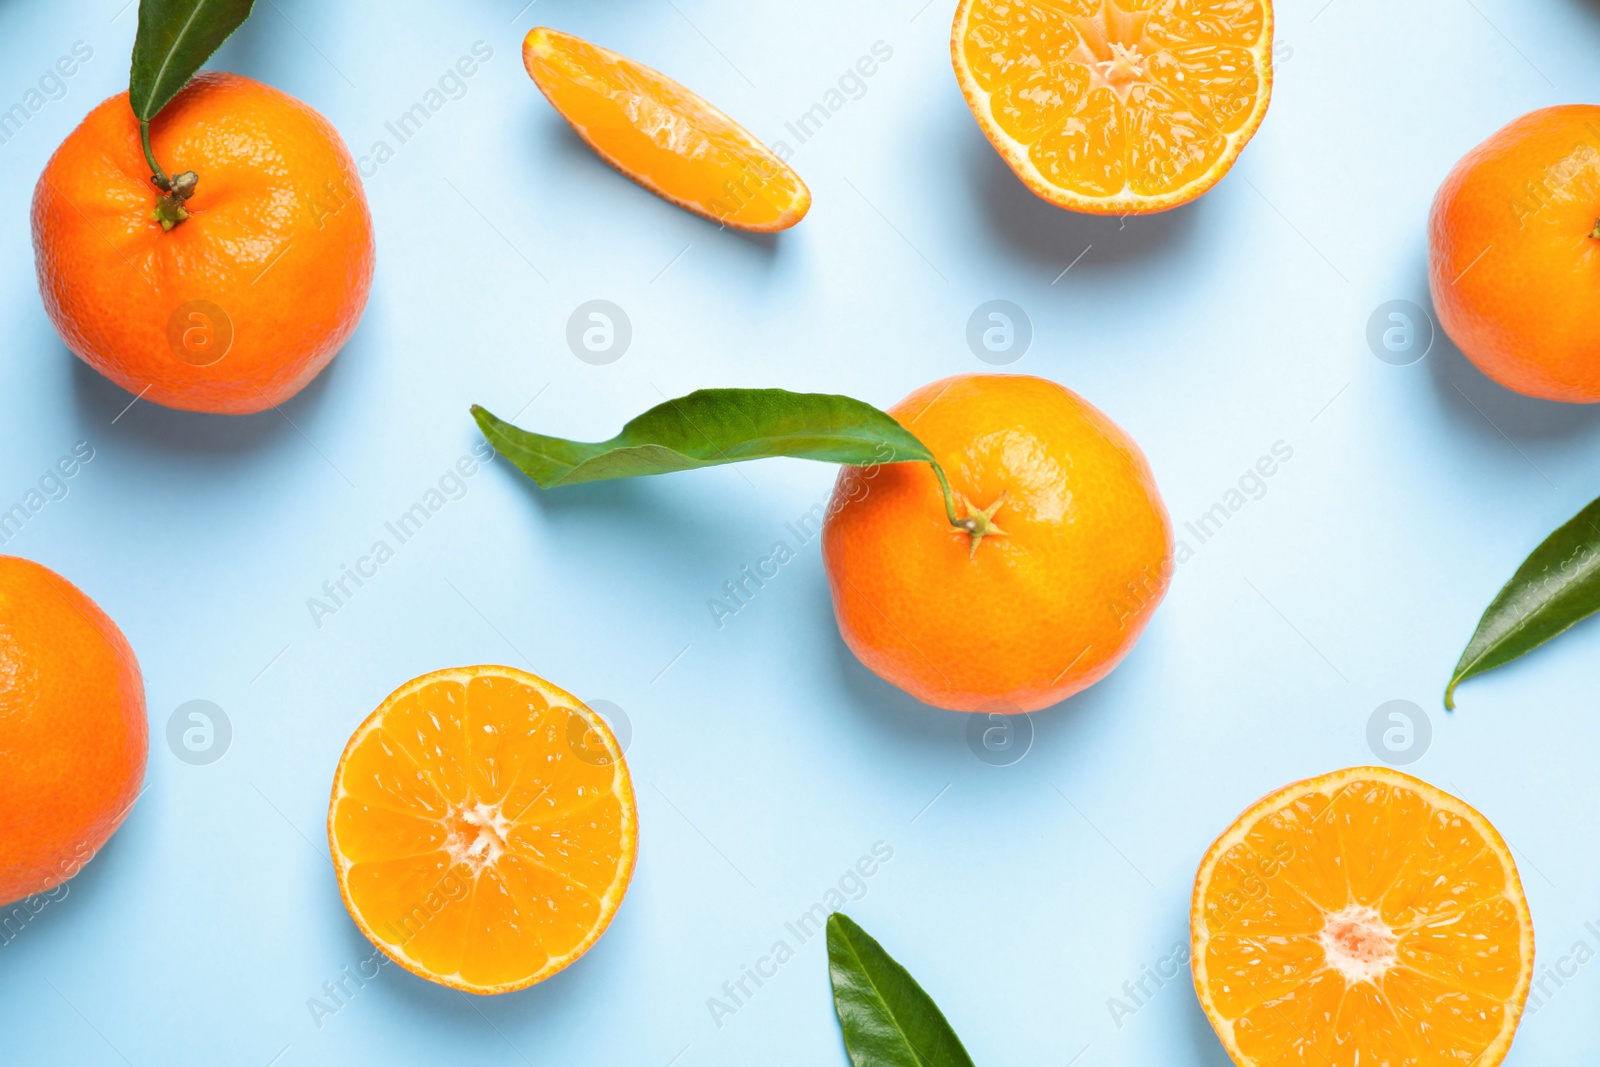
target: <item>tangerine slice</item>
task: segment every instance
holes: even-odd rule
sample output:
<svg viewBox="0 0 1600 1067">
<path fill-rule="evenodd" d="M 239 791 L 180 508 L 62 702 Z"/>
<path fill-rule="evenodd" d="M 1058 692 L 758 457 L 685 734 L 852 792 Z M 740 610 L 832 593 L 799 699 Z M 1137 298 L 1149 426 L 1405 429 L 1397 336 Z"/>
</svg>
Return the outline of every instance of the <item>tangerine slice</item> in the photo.
<svg viewBox="0 0 1600 1067">
<path fill-rule="evenodd" d="M 1191 911 L 1193 976 L 1201 1004 L 1233 1062 L 1241 1067 L 1444 1067 L 1496 1067 L 1506 1056 L 1529 993 L 1534 963 L 1534 935 L 1529 909 L 1510 850 L 1491 824 L 1468 804 L 1424 782 L 1388 768 L 1356 767 L 1293 784 L 1261 800 L 1236 820 L 1206 854 L 1197 876 Z"/>
<path fill-rule="evenodd" d="M 523 57 L 526 70 L 553 106 L 601 157 L 632 180 L 677 205 L 730 227 L 759 232 L 781 231 L 798 223 L 809 210 L 812 195 L 800 177 L 778 156 L 736 122 L 685 87 L 658 72 L 617 53 L 553 29 L 536 27 L 524 38 Z"/>
<path fill-rule="evenodd" d="M 1142 214 L 1166 210 L 1192 200 L 1217 183 L 1260 125 L 1270 100 L 1273 15 L 1270 0 L 960 0 L 952 32 L 952 60 L 961 89 L 985 134 L 1022 181 L 1041 198 L 1076 211 L 1098 214 Z"/>
<path fill-rule="evenodd" d="M 631 780 L 618 742 L 603 719 L 570 694 L 527 672 L 500 665 L 440 670 L 409 681 L 384 700 L 353 734 L 335 771 L 328 825 L 331 852 L 345 905 L 362 932 L 395 962 L 432 982 L 475 993 L 505 993 L 540 982 L 568 966 L 591 948 L 613 918 L 629 884 L 637 855 L 637 814 Z"/>
</svg>

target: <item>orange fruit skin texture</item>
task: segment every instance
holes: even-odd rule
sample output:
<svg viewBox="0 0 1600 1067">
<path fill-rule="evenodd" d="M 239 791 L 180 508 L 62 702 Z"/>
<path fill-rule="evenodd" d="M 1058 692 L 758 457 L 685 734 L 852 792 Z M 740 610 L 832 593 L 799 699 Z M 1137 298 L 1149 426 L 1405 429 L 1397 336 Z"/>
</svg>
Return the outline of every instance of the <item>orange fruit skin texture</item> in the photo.
<svg viewBox="0 0 1600 1067">
<path fill-rule="evenodd" d="M 1527 1000 L 1534 972 L 1534 930 L 1527 902 L 1510 848 L 1488 820 L 1464 802 L 1412 776 L 1384 767 L 1355 767 L 1292 784 L 1264 798 L 1241 815 L 1207 852 L 1197 875 L 1191 907 L 1191 964 L 1200 1003 L 1235 1065 L 1247 1067 L 1496 1067 L 1506 1057 Z"/>
<path fill-rule="evenodd" d="M 36 563 L 11 556 L 0 556 L 0 906 L 50 889 L 73 877 L 113 835 L 139 795 L 147 761 L 148 733 L 143 679 L 132 649 L 113 621 L 89 598 L 61 576 Z"/>
<path fill-rule="evenodd" d="M 1545 399 L 1589 403 L 1600 401 L 1600 242 L 1590 236 L 1600 216 L 1600 105 L 1565 105 L 1537 110 L 1516 119 L 1460 159 L 1439 190 L 1431 211 L 1429 275 L 1432 298 L 1443 329 L 1467 357 L 1496 382 L 1520 393 Z"/>
<path fill-rule="evenodd" d="M 537 26 L 524 38 L 524 67 L 551 104 L 601 157 L 627 177 L 678 206 L 728 226 L 754 232 L 774 232 L 794 226 L 809 212 L 811 192 L 793 169 L 744 128 L 696 94 L 661 73 L 610 50 L 553 29 Z"/>
<path fill-rule="evenodd" d="M 944 379 L 920 388 L 888 411 L 927 446 L 944 469 L 959 503 L 983 510 L 1005 497 L 992 519 L 1004 534 L 985 536 L 973 553 L 969 535 L 950 525 L 935 474 L 926 462 L 842 468 L 823 533 L 823 554 L 839 628 L 850 650 L 872 671 L 929 705 L 969 712 L 1021 713 L 1051 706 L 1102 679 L 1131 649 L 1166 591 L 1173 567 L 1171 526 L 1147 461 L 1135 443 L 1112 421 L 1079 396 L 1056 383 L 1030 376 L 971 374 Z"/>
<path fill-rule="evenodd" d="M 539 983 L 574 963 L 596 943 L 613 918 L 631 881 L 638 850 L 638 816 L 631 778 L 620 746 L 605 721 L 573 696 L 528 672 L 502 665 L 444 669 L 414 679 L 393 692 L 352 735 L 335 772 L 328 822 L 330 849 L 345 906 L 363 933 L 394 962 L 429 981 L 478 995 L 508 992 Z"/>
<path fill-rule="evenodd" d="M 161 193 L 152 183 L 126 92 L 97 106 L 51 156 L 35 189 L 32 214 L 37 272 L 45 308 L 65 344 L 80 358 L 128 391 L 170 408 L 239 415 L 264 410 L 291 398 L 324 368 L 352 334 L 365 307 L 375 266 L 371 216 L 354 162 L 333 127 L 312 108 L 275 89 L 234 73 L 202 72 L 172 100 L 152 124 L 153 152 L 170 175 L 193 169 L 200 177 L 185 220 L 166 233 L 151 214 Z M 181 359 L 174 339 L 190 328 L 227 330 L 208 309 L 198 321 L 184 307 L 192 301 L 208 301 L 231 322 L 232 343 L 220 360 L 204 365 L 214 351 Z"/>
<path fill-rule="evenodd" d="M 1165 211 L 1194 200 L 1222 179 L 1259 127 L 1271 100 L 1274 15 L 1271 0 L 960 0 L 952 27 L 951 58 L 962 93 L 986 137 L 1031 191 L 1058 206 L 1083 213 L 1127 216 Z"/>
</svg>

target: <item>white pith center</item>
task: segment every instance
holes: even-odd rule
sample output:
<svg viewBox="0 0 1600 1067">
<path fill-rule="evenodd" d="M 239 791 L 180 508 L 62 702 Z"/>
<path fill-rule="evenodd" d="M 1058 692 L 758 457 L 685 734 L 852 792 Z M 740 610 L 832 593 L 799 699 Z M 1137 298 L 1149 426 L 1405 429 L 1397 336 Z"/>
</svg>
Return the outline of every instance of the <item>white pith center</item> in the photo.
<svg viewBox="0 0 1600 1067">
<path fill-rule="evenodd" d="M 1351 904 L 1340 911 L 1327 916 L 1325 926 L 1319 936 L 1329 966 L 1344 976 L 1348 983 L 1374 982 L 1396 963 L 1397 936 L 1373 908 L 1363 905 Z"/>
<path fill-rule="evenodd" d="M 1094 65 L 1103 79 L 1125 96 L 1127 87 L 1134 81 L 1146 76 L 1143 56 L 1136 45 L 1124 45 L 1113 41 L 1110 45 L 1112 55 L 1110 59 L 1098 62 Z"/>
<path fill-rule="evenodd" d="M 450 829 L 444 846 L 454 864 L 465 863 L 475 873 L 495 863 L 506 850 L 507 839 L 513 823 L 503 815 L 500 804 L 477 802 L 466 806 L 453 808 L 445 820 Z"/>
<path fill-rule="evenodd" d="M 1091 86 L 1109 86 L 1125 103 L 1134 85 L 1148 78 L 1149 49 L 1151 53 L 1161 51 L 1145 37 L 1144 30 L 1150 11 L 1126 11 L 1114 0 L 1102 0 L 1099 16 L 1069 16 L 1068 20 L 1078 32 L 1079 42 L 1073 58 L 1091 71 Z"/>
</svg>

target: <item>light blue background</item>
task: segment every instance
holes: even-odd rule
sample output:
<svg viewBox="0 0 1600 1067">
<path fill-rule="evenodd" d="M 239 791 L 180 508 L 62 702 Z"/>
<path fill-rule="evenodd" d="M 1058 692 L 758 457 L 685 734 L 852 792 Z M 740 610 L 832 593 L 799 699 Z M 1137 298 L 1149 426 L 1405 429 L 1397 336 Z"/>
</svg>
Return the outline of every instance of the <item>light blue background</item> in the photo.
<svg viewBox="0 0 1600 1067">
<path fill-rule="evenodd" d="M 80 39 L 95 56 L 0 152 L 0 506 L 8 506 L 80 440 L 96 457 L 7 547 L 76 581 L 123 626 L 144 668 L 153 736 L 146 794 L 105 852 L 0 950 L 0 1062 L 23 1064 L 844 1064 L 819 940 L 809 944 L 719 1029 L 706 1005 L 879 840 L 894 852 L 849 910 L 936 995 L 979 1064 L 1226 1065 L 1186 978 L 1170 983 L 1118 1027 L 1106 1001 L 1184 940 L 1192 872 L 1212 837 L 1257 796 L 1299 777 L 1371 760 L 1365 726 L 1384 700 L 1414 700 L 1432 717 L 1433 746 L 1411 770 L 1479 805 L 1517 849 L 1547 964 L 1600 921 L 1595 626 L 1463 688 L 1452 716 L 1438 696 L 1481 610 L 1526 552 L 1600 490 L 1600 411 L 1520 399 L 1478 375 L 1443 337 L 1412 367 L 1380 363 L 1364 341 L 1369 315 L 1392 298 L 1425 303 L 1425 218 L 1434 189 L 1458 156 L 1520 112 L 1600 96 L 1600 5 L 1589 0 L 1292 0 L 1279 6 L 1277 88 L 1268 118 L 1230 176 L 1195 206 L 1126 223 L 1072 216 L 1031 197 L 989 149 L 958 94 L 947 53 L 951 0 L 593 0 L 266 1 L 215 63 L 275 84 L 323 111 L 360 156 L 478 40 L 494 58 L 366 183 L 378 233 L 378 271 L 365 321 L 341 357 L 283 412 L 233 419 L 176 413 L 132 399 L 72 359 L 41 310 L 25 208 L 46 157 L 92 105 L 124 88 L 137 11 L 122 0 L 0 0 L 0 107 L 8 107 Z M 1142 443 L 1181 533 L 1280 440 L 1294 456 L 1181 570 L 1141 644 L 1106 683 L 1034 719 L 1033 749 L 1013 767 L 986 766 L 967 746 L 964 717 L 921 707 L 859 667 L 837 637 L 815 541 L 719 631 L 705 603 L 830 491 L 833 469 L 790 460 L 542 495 L 502 462 L 485 470 L 320 630 L 305 604 L 480 439 L 466 412 L 473 401 L 546 431 L 598 439 L 665 396 L 734 383 L 843 392 L 886 406 L 930 379 L 984 368 L 963 340 L 969 313 L 994 297 L 1026 308 L 1035 340 L 1015 369 L 1078 389 Z M 323 829 L 331 771 L 351 730 L 394 686 L 425 670 L 486 660 L 522 665 L 629 716 L 643 837 L 636 879 L 613 927 L 586 959 L 541 987 L 473 1000 L 387 968 L 318 1028 L 306 1001 L 372 953 L 340 903 Z M 621 179 L 576 142 L 521 70 L 519 40 L 537 22 L 577 32 L 670 72 L 773 141 L 880 40 L 894 56 L 793 160 L 817 198 L 809 219 L 775 240 L 722 232 Z M 1587 966 L 1523 1026 L 1509 1064 L 1579 1063 L 1600 1054 L 1600 966 Z M 609 367 L 580 363 L 563 341 L 568 314 L 595 297 L 627 309 L 633 346 Z M 235 736 L 219 763 L 191 767 L 166 746 L 167 716 L 194 698 L 225 708 Z"/>
</svg>

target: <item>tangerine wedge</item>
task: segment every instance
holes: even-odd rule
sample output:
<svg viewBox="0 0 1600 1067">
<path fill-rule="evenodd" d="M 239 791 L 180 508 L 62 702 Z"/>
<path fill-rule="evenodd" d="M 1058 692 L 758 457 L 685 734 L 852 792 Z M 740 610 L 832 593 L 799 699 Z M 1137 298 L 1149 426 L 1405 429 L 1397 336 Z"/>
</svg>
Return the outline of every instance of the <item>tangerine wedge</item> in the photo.
<svg viewBox="0 0 1600 1067">
<path fill-rule="evenodd" d="M 505 993 L 540 982 L 568 966 L 591 948 L 613 918 L 629 884 L 637 853 L 637 814 L 631 781 L 619 744 L 604 720 L 571 695 L 527 672 L 500 665 L 445 669 L 416 678 L 391 694 L 358 728 L 345 748 L 334 777 L 328 824 L 330 848 L 345 905 L 363 933 L 401 967 L 439 984 L 474 993 Z"/>
<path fill-rule="evenodd" d="M 675 204 L 725 225 L 748 231 L 771 232 L 795 226 L 808 212 L 812 198 L 806 185 L 782 159 L 728 116 L 685 87 L 658 72 L 617 53 L 554 29 L 535 27 L 525 38 L 522 57 L 528 73 L 552 105 L 601 157 L 632 180 Z"/>
<path fill-rule="evenodd" d="M 1270 99 L 1273 15 L 1270 0 L 960 0 L 952 32 L 952 60 L 961 89 L 983 132 L 1019 177 L 1037 195 L 1064 208 L 1095 214 L 1145 214 L 1177 207 L 1204 193 L 1226 173 L 1262 121 Z"/>
<path fill-rule="evenodd" d="M 1233 1062 L 1241 1067 L 1495 1067 L 1505 1058 L 1527 999 L 1533 973 L 1535 933 L 1512 853 L 1492 825 L 1466 803 L 1416 778 L 1382 767 L 1357 767 L 1302 781 L 1269 795 L 1241 815 L 1207 852 L 1197 876 L 1191 911 L 1193 976 L 1201 1004 Z"/>
</svg>

